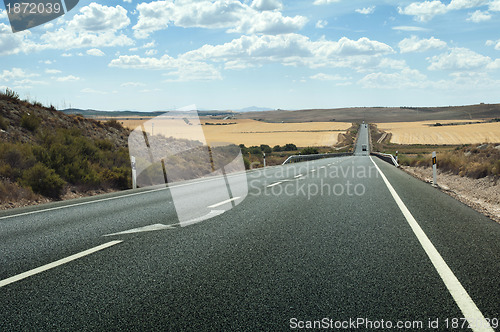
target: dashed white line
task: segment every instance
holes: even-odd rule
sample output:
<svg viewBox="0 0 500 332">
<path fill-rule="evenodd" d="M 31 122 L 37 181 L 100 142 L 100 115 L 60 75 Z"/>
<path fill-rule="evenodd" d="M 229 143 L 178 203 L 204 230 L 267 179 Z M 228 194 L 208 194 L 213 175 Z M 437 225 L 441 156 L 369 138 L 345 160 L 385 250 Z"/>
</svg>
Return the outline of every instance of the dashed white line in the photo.
<svg viewBox="0 0 500 332">
<path fill-rule="evenodd" d="M 399 196 L 377 164 L 373 160 L 370 155 L 370 159 L 377 169 L 397 204 L 417 238 L 423 248 L 452 296 L 465 317 L 469 323 L 473 331 L 483 331 L 494 332 L 472 299 L 439 253 L 413 216 Z"/>
<path fill-rule="evenodd" d="M 172 225 L 157 224 L 153 224 L 155 225 L 151 225 L 132 229 L 120 232 L 109 234 L 103 235 L 106 237 L 120 235 L 130 234 L 135 233 L 148 232 L 162 230 L 169 229 L 173 229 L 176 227 Z"/>
<path fill-rule="evenodd" d="M 228 203 L 234 201 L 238 199 L 240 199 L 240 197 L 236 197 L 229 199 L 209 206 L 207 207 L 209 208 L 214 208 Z"/>
<path fill-rule="evenodd" d="M 279 181 L 281 182 L 277 182 L 267 186 L 267 188 L 273 187 L 283 183 L 284 182 Z"/>
<path fill-rule="evenodd" d="M 0 288 L 13 283 L 56 267 L 67 263 L 91 254 L 105 249 L 120 243 L 124 241 L 116 240 L 118 241 L 112 241 L 104 244 L 73 255 L 59 260 L 42 266 L 20 274 L 0 281 Z"/>
<path fill-rule="evenodd" d="M 303 176 L 303 174 L 299 174 L 299 175 L 294 176 L 294 178 L 298 178 Z"/>
<path fill-rule="evenodd" d="M 209 213 L 203 216 L 186 221 L 182 221 L 179 223 L 180 227 L 184 227 L 192 225 L 203 221 L 220 215 L 227 211 L 224 210 L 211 210 Z"/>
</svg>

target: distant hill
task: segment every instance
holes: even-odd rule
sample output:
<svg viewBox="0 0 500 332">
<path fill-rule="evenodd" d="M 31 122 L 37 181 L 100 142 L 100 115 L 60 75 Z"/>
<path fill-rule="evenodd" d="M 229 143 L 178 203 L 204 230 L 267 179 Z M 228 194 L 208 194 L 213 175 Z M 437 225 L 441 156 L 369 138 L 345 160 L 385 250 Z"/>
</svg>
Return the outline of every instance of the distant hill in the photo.
<svg viewBox="0 0 500 332">
<path fill-rule="evenodd" d="M 243 109 L 234 110 L 234 112 L 240 113 L 255 112 L 272 111 L 275 109 L 264 107 L 250 106 L 252 107 L 241 108 Z"/>
<path fill-rule="evenodd" d="M 74 115 L 68 115 L 53 108 L 43 107 L 40 103 L 21 100 L 18 95 L 10 90 L 0 93 L 0 209 L 30 205 L 65 198 L 72 198 L 96 193 L 130 188 L 130 162 L 127 145 L 130 131 L 124 128 L 116 121 L 103 122 Z"/>
<path fill-rule="evenodd" d="M 147 118 L 159 116 L 169 111 L 163 111 L 145 112 L 128 110 L 124 111 L 106 111 L 87 109 L 87 110 L 71 108 L 69 109 L 64 109 L 59 111 L 69 115 L 80 115 L 86 118 L 118 118 L 123 119 L 135 117 L 143 117 Z M 205 116 L 211 115 L 218 116 L 229 115 L 233 115 L 236 113 L 232 111 L 204 110 L 199 110 L 198 113 Z"/>
<path fill-rule="evenodd" d="M 327 122 L 331 121 L 344 122 L 361 122 L 363 121 L 371 123 L 398 122 L 428 121 L 441 120 L 474 120 L 481 119 L 500 118 L 500 104 L 478 104 L 480 105 L 437 107 L 369 107 L 326 109 L 314 109 L 291 111 L 281 110 L 261 112 L 240 113 L 235 117 L 241 119 L 251 119 L 268 122 Z"/>
</svg>

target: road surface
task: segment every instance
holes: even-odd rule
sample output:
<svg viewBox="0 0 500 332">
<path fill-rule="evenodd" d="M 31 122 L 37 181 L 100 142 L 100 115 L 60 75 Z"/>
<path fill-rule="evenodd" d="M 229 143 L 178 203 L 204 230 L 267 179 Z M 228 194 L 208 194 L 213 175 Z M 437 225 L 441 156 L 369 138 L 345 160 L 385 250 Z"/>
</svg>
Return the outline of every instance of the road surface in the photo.
<svg viewBox="0 0 500 332">
<path fill-rule="evenodd" d="M 311 326 L 332 327 L 341 330 L 406 330 L 411 331 L 468 330 L 463 324 L 464 316 L 475 321 L 474 331 L 493 331 L 480 324 L 500 318 L 500 225 L 426 184 L 360 150 L 360 145 L 368 143 L 367 129 L 362 126 L 355 155 L 268 168 L 248 173 L 248 196 L 231 210 L 204 221 L 180 228 L 169 189 L 157 187 L 4 212 L 0 213 L 0 331 L 55 330 L 285 330 Z M 195 185 L 199 194 L 192 199 L 198 201 L 210 195 L 212 182 L 204 180 L 180 184 L 187 187 Z M 232 203 L 220 203 L 219 210 Z"/>
</svg>

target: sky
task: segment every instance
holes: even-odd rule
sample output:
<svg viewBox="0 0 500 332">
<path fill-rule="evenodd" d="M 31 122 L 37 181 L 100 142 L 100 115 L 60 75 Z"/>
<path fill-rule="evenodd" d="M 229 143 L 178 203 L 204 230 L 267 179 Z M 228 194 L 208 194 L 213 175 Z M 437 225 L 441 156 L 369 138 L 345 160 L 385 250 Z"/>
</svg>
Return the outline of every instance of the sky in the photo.
<svg viewBox="0 0 500 332">
<path fill-rule="evenodd" d="M 12 33 L 5 8 L 0 3 L 0 89 L 11 88 L 23 97 L 62 109 L 70 107 L 86 109 L 155 111 L 175 109 L 194 104 L 200 109 L 234 110 L 254 106 L 283 109 L 326 108 L 376 106 L 441 106 L 486 103 L 500 103 L 500 0 L 403 1 L 383 0 L 362 1 L 358 0 L 241 0 L 91 1 L 81 0 L 75 8 L 60 18 L 25 31 Z"/>
</svg>

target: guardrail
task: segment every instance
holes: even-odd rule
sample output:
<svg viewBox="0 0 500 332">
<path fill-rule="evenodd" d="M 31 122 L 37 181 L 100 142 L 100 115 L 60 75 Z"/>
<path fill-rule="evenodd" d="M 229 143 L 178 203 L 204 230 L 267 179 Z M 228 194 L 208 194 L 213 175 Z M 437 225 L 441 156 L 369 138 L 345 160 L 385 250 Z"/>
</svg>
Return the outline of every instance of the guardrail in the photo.
<svg viewBox="0 0 500 332">
<path fill-rule="evenodd" d="M 381 159 L 382 160 L 394 165 L 394 166 L 399 167 L 398 161 L 397 160 L 392 154 L 388 154 L 375 152 L 371 152 L 370 155 L 373 155 Z"/>
<path fill-rule="evenodd" d="M 282 165 L 284 165 L 290 163 L 291 163 L 314 160 L 327 158 L 340 157 L 351 156 L 354 154 L 350 152 L 348 153 L 330 153 L 324 154 L 302 155 L 293 155 L 289 157 L 284 161 Z"/>
</svg>

